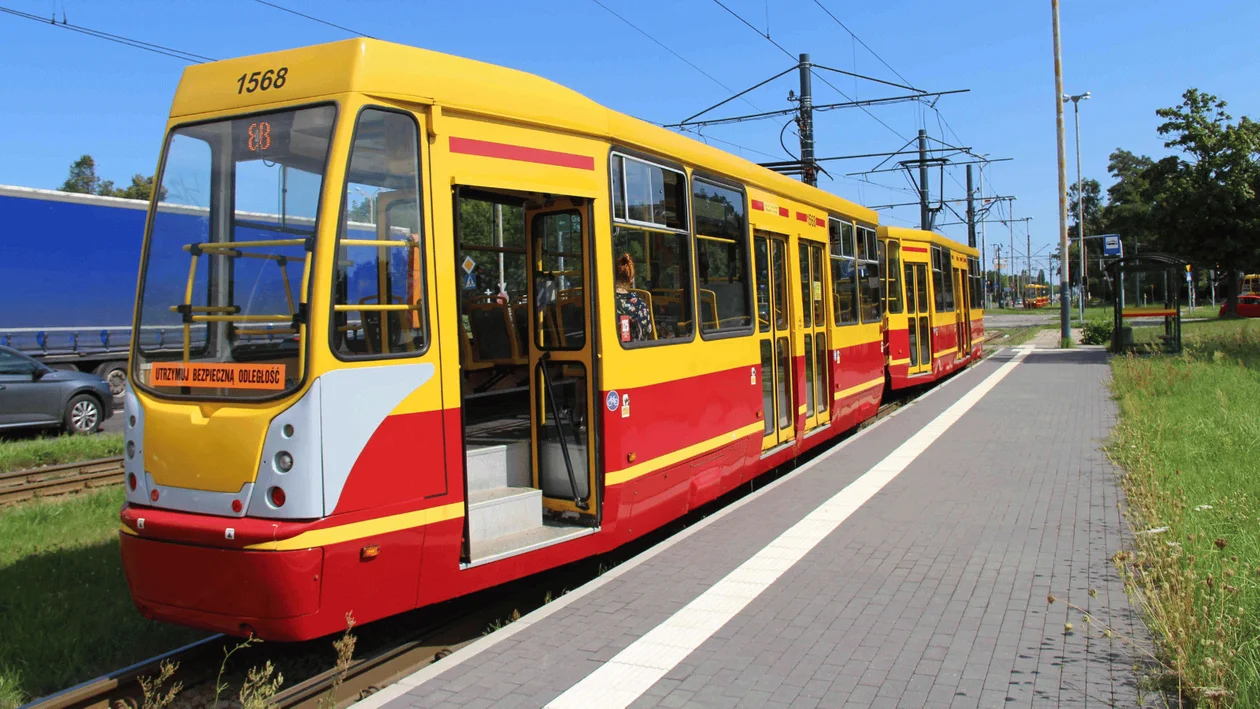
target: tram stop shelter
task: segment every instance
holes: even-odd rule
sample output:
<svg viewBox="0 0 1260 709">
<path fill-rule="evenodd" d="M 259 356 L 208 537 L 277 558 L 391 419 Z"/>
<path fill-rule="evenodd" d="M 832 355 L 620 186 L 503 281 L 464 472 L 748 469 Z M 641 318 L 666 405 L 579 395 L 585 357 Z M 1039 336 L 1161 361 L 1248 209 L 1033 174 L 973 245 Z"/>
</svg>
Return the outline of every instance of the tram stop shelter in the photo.
<svg viewBox="0 0 1260 709">
<path fill-rule="evenodd" d="M 1106 265 L 1106 269 L 1113 282 L 1119 284 L 1118 294 L 1113 303 L 1113 326 L 1111 350 L 1118 353 L 1140 349 L 1157 349 L 1173 354 L 1181 352 L 1181 314 L 1182 290 L 1188 287 L 1184 274 L 1188 272 L 1189 263 L 1179 257 L 1158 253 L 1146 253 L 1115 259 Z M 1134 328 L 1141 320 L 1162 319 L 1163 334 L 1150 339 L 1142 338 L 1135 341 Z"/>
</svg>

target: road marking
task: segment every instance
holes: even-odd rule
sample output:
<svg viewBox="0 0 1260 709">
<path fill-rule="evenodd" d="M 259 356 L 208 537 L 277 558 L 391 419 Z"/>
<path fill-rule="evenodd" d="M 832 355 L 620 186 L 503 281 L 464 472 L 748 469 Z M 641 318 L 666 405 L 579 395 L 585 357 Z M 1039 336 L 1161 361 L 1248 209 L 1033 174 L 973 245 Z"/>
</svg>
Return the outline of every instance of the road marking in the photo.
<svg viewBox="0 0 1260 709">
<path fill-rule="evenodd" d="M 699 596 L 548 704 L 553 709 L 627 707 L 750 603 L 899 474 L 1027 357 L 1028 349 L 1021 349 L 1008 361 L 883 459 Z"/>
</svg>

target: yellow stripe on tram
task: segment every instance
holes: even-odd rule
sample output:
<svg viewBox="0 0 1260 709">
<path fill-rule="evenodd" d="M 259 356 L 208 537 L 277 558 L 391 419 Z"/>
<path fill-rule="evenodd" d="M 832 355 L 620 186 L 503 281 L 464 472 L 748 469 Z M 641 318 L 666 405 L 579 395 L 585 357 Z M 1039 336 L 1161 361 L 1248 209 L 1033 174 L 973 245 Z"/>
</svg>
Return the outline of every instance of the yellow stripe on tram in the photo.
<svg viewBox="0 0 1260 709">
<path fill-rule="evenodd" d="M 833 399 L 838 400 L 869 389 L 877 385 L 882 385 L 884 381 L 883 376 L 858 385 L 836 392 Z"/>
<path fill-rule="evenodd" d="M 741 438 L 764 431 L 764 423 L 757 422 L 707 440 L 626 468 L 606 475 L 605 482 L 609 486 L 623 483 L 706 452 Z"/>
</svg>

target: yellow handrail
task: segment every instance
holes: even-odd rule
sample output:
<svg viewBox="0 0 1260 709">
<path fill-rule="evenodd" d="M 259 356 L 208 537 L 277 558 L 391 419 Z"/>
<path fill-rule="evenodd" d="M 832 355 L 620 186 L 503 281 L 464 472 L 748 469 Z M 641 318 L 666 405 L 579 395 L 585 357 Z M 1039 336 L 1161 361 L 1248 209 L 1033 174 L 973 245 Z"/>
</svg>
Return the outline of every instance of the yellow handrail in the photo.
<svg viewBox="0 0 1260 709">
<path fill-rule="evenodd" d="M 291 322 L 292 315 L 283 314 L 271 315 L 250 315 L 239 314 L 235 315 L 191 315 L 192 322 Z M 187 323 L 184 327 L 188 327 Z"/>
<path fill-rule="evenodd" d="M 334 312 L 350 312 L 359 311 L 370 312 L 393 311 L 413 311 L 421 308 L 419 303 L 413 305 L 403 304 L 334 304 Z"/>
<path fill-rule="evenodd" d="M 183 250 L 191 252 L 192 248 L 195 246 L 203 250 L 222 250 L 240 248 L 262 248 L 274 246 L 298 246 L 305 245 L 307 239 L 280 239 L 276 240 L 244 241 L 208 242 L 183 245 Z"/>
<path fill-rule="evenodd" d="M 384 240 L 362 239 L 340 239 L 338 243 L 343 246 L 347 246 L 390 247 L 409 247 L 417 245 L 412 240 Z"/>
</svg>

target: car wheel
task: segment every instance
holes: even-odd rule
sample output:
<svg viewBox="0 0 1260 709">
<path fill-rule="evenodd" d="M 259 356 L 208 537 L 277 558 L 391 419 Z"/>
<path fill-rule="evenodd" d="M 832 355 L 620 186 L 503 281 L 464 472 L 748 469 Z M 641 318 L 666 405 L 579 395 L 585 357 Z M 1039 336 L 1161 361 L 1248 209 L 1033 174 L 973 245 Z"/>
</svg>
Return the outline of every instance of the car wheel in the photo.
<svg viewBox="0 0 1260 709">
<path fill-rule="evenodd" d="M 101 365 L 94 371 L 98 376 L 107 381 L 112 395 L 117 399 L 123 396 L 127 380 L 127 369 L 125 361 L 111 361 Z"/>
<path fill-rule="evenodd" d="M 81 394 L 72 398 L 68 403 L 65 416 L 65 427 L 67 432 L 74 435 L 83 435 L 90 434 L 96 431 L 102 420 L 101 404 L 91 395 Z"/>
</svg>

